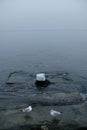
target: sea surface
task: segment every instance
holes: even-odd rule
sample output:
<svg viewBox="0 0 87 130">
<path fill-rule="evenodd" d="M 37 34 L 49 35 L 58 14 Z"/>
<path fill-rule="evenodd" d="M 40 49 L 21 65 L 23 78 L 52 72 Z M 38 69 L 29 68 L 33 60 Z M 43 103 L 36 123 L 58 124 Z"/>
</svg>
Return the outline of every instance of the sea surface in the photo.
<svg viewBox="0 0 87 130">
<path fill-rule="evenodd" d="M 56 0 L 52 0 L 44 1 L 40 2 L 40 0 L 34 0 L 31 2 L 30 0 L 20 1 L 22 0 L 17 1 L 17 0 L 13 1 L 9 0 L 8 1 L 4 0 L 5 1 L 0 1 L 0 78 L 1 80 L 7 77 L 8 74 L 13 71 L 17 71 L 22 70 L 27 71 L 31 71 L 35 73 L 38 72 L 51 71 L 56 70 L 58 71 L 63 70 L 71 73 L 76 73 L 82 75 L 87 76 L 87 12 L 87 4 L 86 0 Z"/>
</svg>

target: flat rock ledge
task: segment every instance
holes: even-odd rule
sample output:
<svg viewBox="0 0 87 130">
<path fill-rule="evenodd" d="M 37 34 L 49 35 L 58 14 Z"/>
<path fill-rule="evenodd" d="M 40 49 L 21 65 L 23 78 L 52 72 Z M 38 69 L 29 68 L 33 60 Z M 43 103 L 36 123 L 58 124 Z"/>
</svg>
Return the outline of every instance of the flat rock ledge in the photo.
<svg viewBox="0 0 87 130">
<path fill-rule="evenodd" d="M 48 85 L 48 87 L 37 88 L 35 84 L 35 74 L 31 74 L 27 72 L 20 71 L 18 72 L 13 72 L 9 75 L 5 85 L 5 92 L 0 93 L 0 98 L 3 99 L 3 106 L 0 106 L 1 111 L 0 116 L 1 117 L 0 124 L 1 122 L 0 129 L 3 130 L 86 130 L 87 128 L 87 82 L 84 78 L 71 75 L 67 73 L 59 72 L 50 73 L 46 73 L 46 78 L 52 83 Z M 59 111 L 62 113 L 59 117 L 58 115 L 57 121 L 51 114 L 50 116 L 50 111 L 51 109 Z M 28 106 L 30 105 L 34 108 L 30 114 L 23 113 L 22 110 Z"/>
<path fill-rule="evenodd" d="M 49 94 L 43 93 L 45 94 L 40 94 L 33 96 L 29 98 L 29 102 L 32 104 L 36 104 L 47 105 L 52 105 L 50 104 L 55 105 L 67 105 L 78 104 L 82 102 L 83 102 L 83 97 L 79 94 L 81 93 L 77 93 L 73 92 L 74 93 L 59 93 Z"/>
</svg>

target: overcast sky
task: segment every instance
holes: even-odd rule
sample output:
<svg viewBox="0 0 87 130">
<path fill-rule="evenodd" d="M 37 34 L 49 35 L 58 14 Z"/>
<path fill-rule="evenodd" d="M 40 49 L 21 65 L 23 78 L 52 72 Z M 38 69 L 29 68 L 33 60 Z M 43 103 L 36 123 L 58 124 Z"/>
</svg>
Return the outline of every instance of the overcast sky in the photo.
<svg viewBox="0 0 87 130">
<path fill-rule="evenodd" d="M 85 0 L 0 0 L 0 29 L 87 29 L 87 1 Z"/>
</svg>

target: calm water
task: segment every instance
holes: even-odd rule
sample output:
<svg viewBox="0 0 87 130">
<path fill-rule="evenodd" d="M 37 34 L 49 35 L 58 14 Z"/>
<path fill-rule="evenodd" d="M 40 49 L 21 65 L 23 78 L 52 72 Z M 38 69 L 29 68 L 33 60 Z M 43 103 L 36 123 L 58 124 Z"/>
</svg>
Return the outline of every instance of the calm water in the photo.
<svg viewBox="0 0 87 130">
<path fill-rule="evenodd" d="M 64 71 L 76 73 L 82 75 L 86 75 L 87 77 L 87 1 L 85 0 L 46 0 L 42 1 L 38 0 L 34 0 L 32 1 L 28 0 L 22 1 L 24 0 L 18 0 L 13 1 L 9 0 L 8 1 L 4 0 L 4 1 L 1 0 L 0 3 L 0 76 L 1 82 L 6 79 L 9 73 L 15 71 L 19 70 L 30 71 L 36 73 L 36 72 L 49 71 L 58 71 L 62 70 Z"/>
</svg>

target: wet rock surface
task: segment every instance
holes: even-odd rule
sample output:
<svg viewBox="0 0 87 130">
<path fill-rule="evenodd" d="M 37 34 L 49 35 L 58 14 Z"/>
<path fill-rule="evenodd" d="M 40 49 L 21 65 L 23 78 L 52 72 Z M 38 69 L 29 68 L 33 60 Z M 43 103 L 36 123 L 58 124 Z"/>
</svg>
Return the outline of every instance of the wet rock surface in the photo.
<svg viewBox="0 0 87 130">
<path fill-rule="evenodd" d="M 27 72 L 20 71 L 18 72 L 14 72 L 9 75 L 5 85 L 3 85 L 4 89 L 0 92 L 0 101 L 2 102 L 0 106 L 0 129 L 3 130 L 54 130 L 73 130 L 86 129 L 87 127 L 87 89 L 86 87 L 87 83 L 86 78 L 78 76 L 67 74 L 69 73 L 59 72 L 46 73 L 47 80 L 49 80 L 50 84 L 46 87 L 41 86 L 37 87 L 35 83 L 35 74 L 31 74 Z M 56 118 L 49 114 L 51 109 L 58 111 L 60 111 L 62 114 L 56 117 Z M 30 113 L 23 113 L 23 109 L 27 107 L 29 105 L 31 105 L 33 109 Z"/>
</svg>

